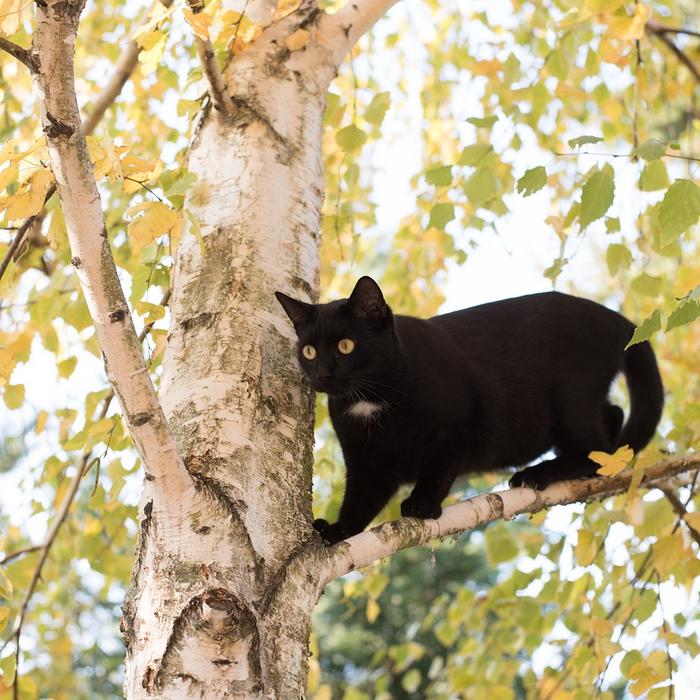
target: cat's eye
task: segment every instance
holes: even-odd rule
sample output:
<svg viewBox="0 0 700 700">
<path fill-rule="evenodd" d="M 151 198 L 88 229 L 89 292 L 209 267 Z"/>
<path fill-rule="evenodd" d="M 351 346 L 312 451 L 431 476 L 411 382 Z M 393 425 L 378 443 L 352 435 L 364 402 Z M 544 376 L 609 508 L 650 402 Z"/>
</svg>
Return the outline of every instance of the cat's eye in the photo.
<svg viewBox="0 0 700 700">
<path fill-rule="evenodd" d="M 343 354 L 347 355 L 354 351 L 355 345 L 354 341 L 350 339 L 345 338 L 340 340 L 338 344 L 338 350 Z"/>
<path fill-rule="evenodd" d="M 305 345 L 302 349 L 302 354 L 307 360 L 311 360 L 315 359 L 316 355 L 316 350 L 313 346 L 309 345 Z"/>
</svg>

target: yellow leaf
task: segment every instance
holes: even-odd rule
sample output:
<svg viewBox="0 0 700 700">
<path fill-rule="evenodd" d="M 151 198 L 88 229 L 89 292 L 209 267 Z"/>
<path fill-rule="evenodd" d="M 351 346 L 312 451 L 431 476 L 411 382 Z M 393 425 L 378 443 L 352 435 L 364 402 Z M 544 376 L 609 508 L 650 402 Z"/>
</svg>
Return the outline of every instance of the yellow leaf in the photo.
<svg viewBox="0 0 700 700">
<path fill-rule="evenodd" d="M 14 354 L 8 347 L 0 347 L 0 386 L 4 386 L 7 381 L 14 368 L 16 362 L 15 361 Z"/>
<path fill-rule="evenodd" d="M 146 202 L 131 209 L 129 213 L 139 215 L 127 226 L 127 232 L 138 250 L 151 243 L 164 234 L 171 233 L 175 235 L 179 234 L 181 223 L 181 216 L 162 202 Z"/>
<path fill-rule="evenodd" d="M 597 471 L 598 474 L 606 476 L 612 476 L 617 474 L 627 467 L 634 455 L 633 450 L 626 445 L 617 449 L 612 455 L 601 451 L 593 451 L 589 453 L 588 458 L 602 466 Z"/>
<path fill-rule="evenodd" d="M 587 8 L 593 12 L 600 13 L 613 12 L 623 5 L 625 0 L 586 0 L 585 4 Z"/>
<path fill-rule="evenodd" d="M 82 527 L 83 534 L 89 536 L 99 534 L 102 530 L 102 525 L 101 521 L 97 518 L 90 516 L 88 516 Z"/>
<path fill-rule="evenodd" d="M 73 356 L 62 361 L 57 364 L 57 369 L 59 377 L 65 379 L 69 377 L 73 372 L 77 364 L 77 357 Z"/>
<path fill-rule="evenodd" d="M 649 18 L 650 12 L 649 8 L 641 3 L 636 4 L 634 16 L 629 17 L 625 12 L 622 16 L 616 15 L 609 17 L 608 22 L 609 29 L 614 36 L 623 40 L 634 40 L 642 38 L 644 34 L 644 28 Z"/>
<path fill-rule="evenodd" d="M 6 625 L 7 621 L 9 617 L 9 609 L 6 607 L 0 607 L 0 633 Z"/>
<path fill-rule="evenodd" d="M 183 13 L 187 22 L 191 27 L 194 33 L 202 39 L 207 40 L 209 39 L 209 28 L 211 24 L 211 18 L 206 12 L 193 13 L 189 8 L 184 8 Z"/>
<path fill-rule="evenodd" d="M 36 435 L 38 435 L 42 433 L 45 427 L 48 417 L 48 413 L 43 410 L 37 414 L 35 426 L 34 430 Z"/>
<path fill-rule="evenodd" d="M 25 395 L 25 387 L 21 384 L 11 385 L 7 384 L 4 389 L 3 396 L 5 403 L 9 409 L 14 410 L 20 408 L 24 401 Z"/>
<path fill-rule="evenodd" d="M 684 545 L 681 532 L 679 531 L 663 537 L 659 538 L 653 548 L 653 557 L 652 561 L 660 576 L 664 579 L 668 577 L 673 569 L 684 557 Z"/>
<path fill-rule="evenodd" d="M 274 14 L 274 20 L 278 20 L 296 10 L 301 4 L 301 0 L 279 0 L 277 7 Z"/>
<path fill-rule="evenodd" d="M 163 55 L 166 43 L 166 37 L 161 31 L 152 31 L 143 35 L 138 38 L 138 42 L 142 49 L 138 58 L 142 66 L 142 72 L 144 76 L 149 75 L 155 71 L 159 64 Z"/>
<path fill-rule="evenodd" d="M 16 182 L 19 178 L 19 167 L 17 163 L 10 163 L 5 169 L 0 172 L 0 191 L 4 190 L 9 184 Z"/>
<path fill-rule="evenodd" d="M 284 43 L 290 51 L 296 51 L 305 47 L 309 40 L 309 32 L 303 29 L 299 29 L 284 39 Z"/>
<path fill-rule="evenodd" d="M 376 600 L 370 598 L 367 602 L 366 615 L 368 622 L 373 623 L 377 618 L 380 612 L 380 607 Z"/>
<path fill-rule="evenodd" d="M 8 36 L 17 32 L 20 24 L 22 7 L 22 0 L 0 0 L 0 33 Z"/>
<path fill-rule="evenodd" d="M 12 595 L 13 591 L 13 587 L 11 582 L 2 569 L 0 567 L 0 597 L 8 599 Z"/>
<path fill-rule="evenodd" d="M 578 534 L 578 541 L 575 549 L 577 562 L 582 566 L 587 566 L 592 563 L 596 555 L 597 547 L 592 532 L 584 529 L 579 529 Z"/>
<path fill-rule="evenodd" d="M 28 218 L 38 213 L 43 207 L 45 196 L 53 179 L 51 171 L 45 167 L 34 172 L 21 186 L 16 194 L 4 198 L 0 204 L 0 208 L 6 209 L 5 217 L 9 220 L 15 220 Z"/>
<path fill-rule="evenodd" d="M 52 211 L 48 229 L 47 236 L 51 250 L 56 250 L 66 245 L 67 239 L 67 233 L 64 216 L 60 207 L 59 205 Z"/>
<path fill-rule="evenodd" d="M 613 628 L 613 623 L 609 620 L 602 618 L 595 618 L 590 621 L 591 628 L 596 636 L 608 636 Z"/>
<path fill-rule="evenodd" d="M 700 532 L 700 512 L 694 512 L 692 513 L 688 513 L 684 516 L 684 520 L 696 531 Z"/>
</svg>

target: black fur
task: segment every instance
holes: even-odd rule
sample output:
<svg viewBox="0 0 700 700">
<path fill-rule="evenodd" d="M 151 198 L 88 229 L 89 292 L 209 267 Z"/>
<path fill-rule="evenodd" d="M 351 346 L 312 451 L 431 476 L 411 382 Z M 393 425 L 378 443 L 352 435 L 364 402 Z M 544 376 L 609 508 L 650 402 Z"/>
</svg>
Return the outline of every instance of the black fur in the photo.
<svg viewBox="0 0 700 700">
<path fill-rule="evenodd" d="M 277 297 L 295 326 L 299 341 L 299 363 L 316 391 L 328 392 L 330 415 L 345 457 L 347 485 L 338 523 L 316 520 L 314 526 L 328 542 L 335 542 L 362 531 L 403 483 L 416 483 L 411 494 L 401 505 L 402 515 L 435 519 L 442 513 L 441 504 L 458 474 L 526 465 L 553 448 L 557 457 L 526 468 L 511 477 L 511 485 L 541 489 L 558 480 L 592 476 L 598 467 L 586 457 L 591 450 L 612 451 L 626 443 L 637 453 L 652 438 L 663 407 L 663 387 L 651 346 L 645 342 L 624 350 L 635 326 L 619 314 L 589 300 L 554 292 L 508 299 L 426 319 L 391 314 L 376 283 L 369 277 L 360 278 L 350 298 L 317 305 L 302 303 L 278 292 Z M 623 427 L 623 410 L 609 403 L 608 392 L 614 377 L 621 371 L 627 376 L 632 412 Z M 381 410 L 369 418 L 349 414 L 349 409 L 359 400 L 381 404 Z M 355 349 L 345 356 L 338 349 L 338 341 L 345 338 L 355 341 Z M 315 347 L 317 357 L 308 361 L 301 351 L 306 344 Z"/>
</svg>

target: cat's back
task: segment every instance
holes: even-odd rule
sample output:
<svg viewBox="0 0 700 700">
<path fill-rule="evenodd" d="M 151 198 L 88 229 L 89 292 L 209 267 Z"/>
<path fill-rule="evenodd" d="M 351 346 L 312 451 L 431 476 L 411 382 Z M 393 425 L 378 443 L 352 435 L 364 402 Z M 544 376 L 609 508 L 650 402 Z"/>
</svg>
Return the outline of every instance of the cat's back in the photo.
<svg viewBox="0 0 700 700">
<path fill-rule="evenodd" d="M 512 343 L 533 342 L 539 346 L 543 340 L 559 346 L 563 343 L 584 343 L 604 341 L 625 345 L 634 327 L 626 318 L 611 309 L 590 300 L 558 292 L 543 292 L 488 303 L 432 317 L 429 323 L 461 344 L 465 342 L 473 346 L 482 342 L 489 343 L 498 342 L 502 348 Z"/>
</svg>

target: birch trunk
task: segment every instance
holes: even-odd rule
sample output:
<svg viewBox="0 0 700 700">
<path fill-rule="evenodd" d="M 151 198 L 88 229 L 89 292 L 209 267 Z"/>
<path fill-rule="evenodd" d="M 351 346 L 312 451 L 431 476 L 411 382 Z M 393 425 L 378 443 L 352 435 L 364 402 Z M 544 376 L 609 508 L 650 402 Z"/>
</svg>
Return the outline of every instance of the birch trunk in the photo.
<svg viewBox="0 0 700 700">
<path fill-rule="evenodd" d="M 254 45 L 231 62 L 225 77 L 234 108 L 232 115 L 210 108 L 204 113 L 190 149 L 189 168 L 198 178 L 185 205 L 200 234 L 190 226 L 180 243 L 172 282 L 171 319 L 161 384 L 162 404 L 198 495 L 188 509 L 155 511 L 148 484 L 142 504 L 143 521 L 132 585 L 124 607 L 123 629 L 128 649 L 126 689 L 129 698 L 254 698 L 298 698 L 304 695 L 311 613 L 320 591 L 318 578 L 299 569 L 297 551 L 320 548 L 311 528 L 311 496 L 313 404 L 310 390 L 302 384 L 293 349 L 293 331 L 274 298 L 276 288 L 311 301 L 317 294 L 320 215 L 323 189 L 321 133 L 326 91 L 336 67 L 331 52 L 318 41 L 318 11 L 311 5 L 267 28 Z M 309 32 L 307 45 L 290 52 L 284 39 L 299 30 Z"/>
</svg>

